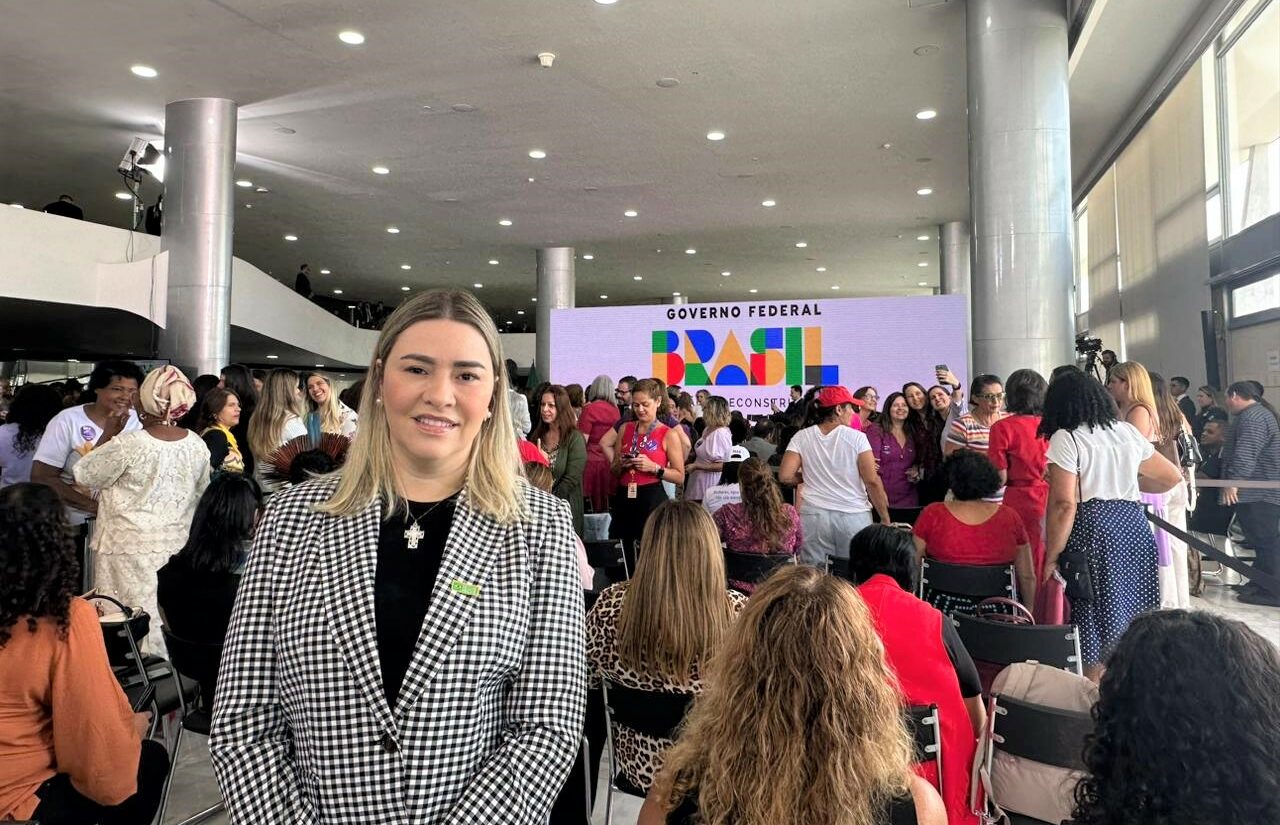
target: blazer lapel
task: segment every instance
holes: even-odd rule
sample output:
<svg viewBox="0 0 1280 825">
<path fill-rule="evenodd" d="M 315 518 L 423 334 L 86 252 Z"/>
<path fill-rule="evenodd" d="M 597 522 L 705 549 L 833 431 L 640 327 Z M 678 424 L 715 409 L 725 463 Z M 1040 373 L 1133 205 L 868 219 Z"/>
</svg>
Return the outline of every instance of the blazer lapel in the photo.
<svg viewBox="0 0 1280 825">
<path fill-rule="evenodd" d="M 400 720 L 417 701 L 465 630 L 476 607 L 483 595 L 483 589 L 498 556 L 503 551 L 504 529 L 487 517 L 476 513 L 469 508 L 468 493 L 464 492 L 459 500 L 443 553 L 442 563 L 435 582 L 429 607 L 395 707 L 395 718 Z"/>
<path fill-rule="evenodd" d="M 392 725 L 392 719 L 383 688 L 377 644 L 374 605 L 374 582 L 381 514 L 381 502 L 375 502 L 354 518 L 327 518 L 320 539 L 320 559 L 325 572 L 326 592 L 325 602 L 333 638 L 365 699 L 384 725 Z"/>
</svg>

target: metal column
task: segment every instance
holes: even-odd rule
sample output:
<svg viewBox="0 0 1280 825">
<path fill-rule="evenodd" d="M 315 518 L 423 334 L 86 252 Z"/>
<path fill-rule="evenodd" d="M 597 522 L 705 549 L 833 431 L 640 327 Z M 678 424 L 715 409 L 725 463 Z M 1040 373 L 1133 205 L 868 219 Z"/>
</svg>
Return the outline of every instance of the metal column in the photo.
<svg viewBox="0 0 1280 825">
<path fill-rule="evenodd" d="M 537 291 L 535 368 L 542 380 L 554 381 L 551 371 L 551 310 L 556 309 L 571 308 L 575 307 L 575 253 L 573 247 L 550 247 L 537 249 Z M 562 373 L 566 365 L 560 364 Z"/>
<path fill-rule="evenodd" d="M 1066 3 L 1061 0 L 969 0 L 967 8 L 969 163 L 973 240 L 972 305 L 974 369 L 1003 376 L 1026 366 L 1047 375 L 1055 366 L 1072 361 L 1072 224 Z"/>
<path fill-rule="evenodd" d="M 159 335 L 159 354 L 186 370 L 192 379 L 199 374 L 217 374 L 230 358 L 230 311 L 237 107 L 234 101 L 216 98 L 201 98 L 171 102 L 166 107 L 165 138 L 166 169 L 164 198 L 165 218 L 160 248 L 169 253 L 166 326 Z"/>
</svg>

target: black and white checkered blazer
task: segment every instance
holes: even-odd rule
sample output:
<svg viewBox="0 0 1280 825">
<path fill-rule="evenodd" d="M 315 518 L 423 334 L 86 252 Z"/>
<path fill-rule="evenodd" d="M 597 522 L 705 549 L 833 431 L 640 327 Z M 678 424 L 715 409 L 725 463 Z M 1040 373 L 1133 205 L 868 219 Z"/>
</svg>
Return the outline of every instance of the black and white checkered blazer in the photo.
<svg viewBox="0 0 1280 825">
<path fill-rule="evenodd" d="M 586 691 L 583 597 L 568 504 L 534 488 L 527 488 L 530 521 L 504 526 L 468 507 L 466 491 L 460 497 L 423 627 L 394 709 L 385 699 L 376 644 L 373 586 L 382 505 L 375 503 L 357 517 L 339 519 L 310 509 L 330 496 L 336 482 L 319 478 L 276 496 L 259 528 L 231 620 L 219 674 L 210 744 L 214 769 L 233 824 L 266 825 L 303 823 L 436 825 L 543 823 L 576 754 L 582 730 Z"/>
</svg>

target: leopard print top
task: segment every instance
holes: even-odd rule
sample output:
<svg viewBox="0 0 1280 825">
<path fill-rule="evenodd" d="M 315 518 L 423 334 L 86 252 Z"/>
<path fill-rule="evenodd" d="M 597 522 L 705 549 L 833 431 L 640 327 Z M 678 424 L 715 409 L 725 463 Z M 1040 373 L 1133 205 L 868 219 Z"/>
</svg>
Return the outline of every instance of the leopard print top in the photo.
<svg viewBox="0 0 1280 825">
<path fill-rule="evenodd" d="M 601 593 L 586 619 L 587 654 L 592 688 L 598 687 L 603 676 L 615 683 L 639 690 L 700 694 L 702 687 L 698 665 L 693 667 L 689 684 L 675 684 L 657 674 L 639 673 L 623 665 L 617 654 L 617 626 L 629 582 L 621 582 L 606 589 Z M 614 744 L 619 770 L 627 780 L 647 792 L 662 762 L 663 753 L 674 743 L 668 739 L 651 737 L 618 724 L 614 732 Z M 726 595 L 736 616 L 746 604 L 746 596 L 728 589 Z"/>
</svg>

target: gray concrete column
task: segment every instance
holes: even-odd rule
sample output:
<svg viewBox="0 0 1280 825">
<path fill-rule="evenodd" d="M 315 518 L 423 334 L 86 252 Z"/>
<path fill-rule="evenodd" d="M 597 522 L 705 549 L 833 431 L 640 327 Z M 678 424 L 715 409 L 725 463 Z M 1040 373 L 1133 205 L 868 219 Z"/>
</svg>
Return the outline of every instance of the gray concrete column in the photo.
<svg viewBox="0 0 1280 825">
<path fill-rule="evenodd" d="M 160 332 L 158 352 L 194 377 L 199 374 L 216 374 L 230 361 L 230 314 L 237 106 L 234 101 L 216 98 L 199 98 L 172 102 L 166 106 L 165 139 L 166 162 L 164 200 L 165 216 L 161 248 L 169 253 L 166 328 Z"/>
<path fill-rule="evenodd" d="M 537 249 L 537 291 L 538 303 L 536 312 L 535 367 L 541 380 L 554 381 L 554 377 L 550 374 L 551 356 L 551 310 L 556 309 L 572 308 L 576 306 L 575 291 L 575 253 L 573 247 L 549 247 Z"/>
<path fill-rule="evenodd" d="M 1017 368 L 1033 368 L 1047 376 L 1054 366 L 1072 361 L 1072 234 L 1066 4 L 1060 0 L 969 0 L 967 8 L 969 167 L 973 241 L 972 303 L 974 369 L 1006 376 Z"/>
<path fill-rule="evenodd" d="M 957 294 L 965 296 L 965 338 L 967 354 L 966 375 L 972 375 L 972 329 L 971 249 L 969 225 L 967 221 L 952 221 L 939 225 L 940 277 L 937 294 Z"/>
</svg>

